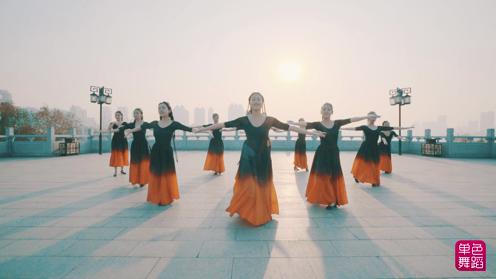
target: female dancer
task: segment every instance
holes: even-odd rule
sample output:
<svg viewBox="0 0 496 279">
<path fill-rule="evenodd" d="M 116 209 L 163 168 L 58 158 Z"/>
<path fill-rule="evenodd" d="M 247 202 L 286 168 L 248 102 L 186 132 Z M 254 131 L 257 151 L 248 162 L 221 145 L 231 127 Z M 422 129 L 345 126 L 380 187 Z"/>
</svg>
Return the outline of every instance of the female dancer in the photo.
<svg viewBox="0 0 496 279">
<path fill-rule="evenodd" d="M 394 129 L 400 129 L 397 127 L 393 127 L 375 126 L 375 122 L 380 116 L 373 112 L 369 112 L 367 116 L 368 121 L 368 125 L 365 125 L 354 128 L 343 128 L 347 130 L 359 130 L 363 131 L 365 138 L 360 147 L 354 161 L 352 168 L 352 173 L 356 182 L 369 183 L 374 187 L 380 186 L 379 154 L 377 142 L 381 131 L 390 131 Z M 410 129 L 410 127 L 405 127 L 404 129 Z"/>
<path fill-rule="evenodd" d="M 294 159 L 294 170 L 297 171 L 300 169 L 304 169 L 308 172 L 307 158 L 306 153 L 306 134 L 303 134 L 299 133 L 295 144 Z M 303 129 L 305 128 L 305 122 L 303 118 L 300 118 L 298 122 L 298 126 Z"/>
<path fill-rule="evenodd" d="M 121 174 L 126 174 L 123 167 L 129 165 L 128 154 L 128 143 L 126 138 L 125 138 L 123 130 L 119 128 L 127 124 L 123 120 L 123 115 L 121 111 L 115 111 L 115 117 L 116 121 L 109 124 L 108 129 L 109 131 L 113 132 L 111 144 L 111 155 L 109 165 L 114 168 L 114 177 L 118 176 L 117 175 L 117 168 L 120 167 L 121 169 Z"/>
<path fill-rule="evenodd" d="M 270 143 L 268 135 L 271 127 L 319 136 L 323 136 L 326 134 L 317 131 L 312 133 L 296 127 L 291 127 L 287 124 L 282 123 L 275 118 L 266 115 L 263 96 L 259 92 L 254 92 L 248 97 L 249 104 L 248 115 L 228 122 L 215 124 L 204 128 L 199 128 L 198 132 L 206 130 L 213 130 L 225 127 L 233 127 L 244 130 L 247 138 L 243 145 L 238 169 L 235 180 L 233 195 L 229 206 L 226 210 L 231 216 L 238 212 L 240 217 L 255 226 L 262 225 L 272 220 L 271 214 L 278 214 L 279 211 L 277 197 L 273 182 L 272 171 L 272 165 L 270 153 L 271 149 Z"/>
<path fill-rule="evenodd" d="M 380 134 L 380 142 L 378 147 L 380 156 L 379 163 L 379 169 L 389 175 L 392 171 L 391 148 L 391 142 L 393 137 L 398 137 L 400 141 L 402 139 L 393 131 L 382 131 Z M 387 127 L 391 126 L 390 125 L 388 121 L 384 121 L 381 126 Z"/>
<path fill-rule="evenodd" d="M 170 141 L 174 139 L 174 130 L 192 131 L 192 128 L 186 126 L 174 120 L 173 113 L 170 104 L 166 102 L 161 102 L 158 106 L 158 111 L 160 116 L 160 120 L 149 123 L 145 122 L 141 124 L 141 127 L 129 131 L 134 132 L 141 130 L 152 129 L 155 139 L 155 143 L 151 149 L 150 158 L 150 172 L 147 199 L 150 203 L 161 205 L 167 205 L 173 202 L 174 199 L 179 199 L 179 192 L 175 168 L 173 152 Z"/>
<path fill-rule="evenodd" d="M 214 175 L 219 175 L 225 171 L 223 155 L 224 149 L 222 138 L 222 129 L 216 129 L 211 132 L 213 136 L 209 143 L 208 151 L 203 170 L 208 171 L 214 171 Z M 219 116 L 216 112 L 212 116 L 215 125 L 219 123 Z M 202 127 L 207 127 L 213 124 L 209 124 Z"/>
<path fill-rule="evenodd" d="M 131 146 L 131 162 L 129 172 L 129 182 L 133 185 L 139 184 L 141 188 L 146 184 L 148 184 L 149 174 L 150 153 L 150 149 L 146 137 L 146 130 L 133 130 L 136 128 L 140 128 L 143 123 L 143 112 L 140 108 L 136 108 L 133 112 L 134 116 L 134 122 L 124 125 L 121 129 L 125 129 L 126 137 L 132 130 L 133 136 L 133 140 Z"/>
<path fill-rule="evenodd" d="M 346 190 L 340 162 L 339 149 L 337 144 L 339 135 L 339 131 L 342 126 L 354 122 L 366 119 L 366 117 L 355 117 L 347 119 L 337 120 L 330 120 L 333 113 L 333 106 L 329 103 L 325 103 L 321 108 L 322 121 L 306 123 L 306 129 L 313 129 L 327 133 L 321 141 L 315 153 L 306 190 L 307 201 L 314 204 L 320 204 L 327 205 L 327 209 L 347 204 L 348 202 Z"/>
</svg>

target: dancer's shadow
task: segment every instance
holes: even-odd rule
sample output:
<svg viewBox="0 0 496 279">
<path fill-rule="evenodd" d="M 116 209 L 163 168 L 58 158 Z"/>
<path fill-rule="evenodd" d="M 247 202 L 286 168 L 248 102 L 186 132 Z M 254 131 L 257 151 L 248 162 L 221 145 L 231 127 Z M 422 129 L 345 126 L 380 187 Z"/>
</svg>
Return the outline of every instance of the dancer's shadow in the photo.
<svg viewBox="0 0 496 279">
<path fill-rule="evenodd" d="M 467 199 L 459 195 L 456 195 L 446 191 L 442 191 L 427 184 L 420 181 L 409 178 L 399 174 L 395 173 L 387 177 L 390 178 L 396 182 L 400 182 L 404 184 L 412 185 L 415 190 L 420 190 L 425 193 L 434 195 L 445 199 L 449 201 L 457 202 L 459 205 L 489 214 L 488 216 L 480 216 L 483 217 L 490 217 L 496 213 L 495 209 L 484 206 L 476 202 Z"/>
<path fill-rule="evenodd" d="M 393 277 L 403 274 L 408 274 L 408 269 L 397 261 L 392 256 L 390 260 L 395 263 L 395 268 L 391 268 L 381 257 L 391 257 L 388 251 L 382 247 L 380 243 L 376 243 L 372 240 L 364 239 L 359 239 L 355 234 L 350 231 L 351 228 L 365 233 L 364 222 L 349 209 L 350 204 L 343 206 L 339 208 L 327 209 L 325 205 L 317 205 L 309 204 L 306 200 L 306 189 L 308 176 L 303 173 L 295 173 L 295 181 L 299 192 L 306 205 L 308 217 L 313 225 L 307 228 L 306 237 L 314 243 L 314 247 L 319 250 L 318 256 L 310 260 L 313 269 L 318 277 L 333 278 L 364 278 Z M 358 265 L 363 268 L 357 268 Z M 354 202 L 350 199 L 350 203 Z"/>
<path fill-rule="evenodd" d="M 15 219 L 11 221 L 4 223 L 0 226 L 0 238 L 5 238 L 14 234 L 18 234 L 27 230 L 50 223 L 71 215 L 80 211 L 90 209 L 104 203 L 108 203 L 120 198 L 126 196 L 135 192 L 135 190 L 127 187 L 117 187 L 97 195 L 88 197 L 72 203 L 67 204 L 61 207 L 53 208 L 45 210 L 33 215 Z"/>
<path fill-rule="evenodd" d="M 270 228 L 265 226 L 255 227 L 251 226 L 237 216 L 230 217 L 225 210 L 232 195 L 232 187 L 223 194 L 216 205 L 210 208 L 202 223 L 197 226 L 186 228 L 178 228 L 177 233 L 173 240 L 178 243 L 178 247 L 165 258 L 159 261 L 150 274 L 151 277 L 170 278 L 262 278 L 270 261 L 270 252 L 277 229 L 277 220 L 270 221 Z M 195 187 L 195 191 L 202 191 L 207 187 L 218 187 L 210 183 Z M 184 251 L 188 250 L 197 254 L 184 255 Z M 195 195 L 194 190 L 187 195 Z"/>
<path fill-rule="evenodd" d="M 24 200 L 34 198 L 45 195 L 60 192 L 58 191 L 70 190 L 89 185 L 108 179 L 108 177 L 104 176 L 106 177 L 102 177 L 90 180 L 80 181 L 67 184 L 60 186 L 54 187 L 47 189 L 26 193 L 21 195 L 5 197 L 0 199 L 0 206 L 7 204 Z"/>
<path fill-rule="evenodd" d="M 13 258 L 0 262 L 0 273 L 7 278 L 41 277 L 46 278 L 61 278 L 74 270 L 76 278 L 94 278 L 105 274 L 111 277 L 120 276 L 124 278 L 128 272 L 133 272 L 128 269 L 136 258 L 95 257 L 94 253 L 113 245 L 112 241 L 116 239 L 167 210 L 171 206 L 159 207 L 144 202 L 142 205 L 126 208 L 96 223 L 84 228 L 76 228 L 68 235 L 54 243 L 28 255 Z M 107 225 L 115 221 L 120 216 L 136 215 L 135 212 L 143 213 L 149 211 L 149 214 L 141 214 L 145 217 L 135 218 L 135 220 L 124 225 Z M 131 251 L 138 242 L 127 242 L 131 246 L 122 248 Z M 155 260 L 149 263 L 151 267 L 155 264 Z"/>
<path fill-rule="evenodd" d="M 454 250 L 455 242 L 461 239 L 484 239 L 484 238 L 452 224 L 448 220 L 436 215 L 435 210 L 431 211 L 417 205 L 406 197 L 393 191 L 386 186 L 380 186 L 382 187 L 372 188 L 359 187 L 359 189 L 369 197 L 374 199 L 377 203 L 382 205 L 392 211 L 397 213 L 400 218 L 414 225 L 408 232 L 415 238 L 418 243 L 417 247 L 403 246 L 404 253 L 408 254 L 411 249 L 415 250 L 426 251 L 425 257 L 431 255 L 440 257 L 445 259 L 454 255 L 446 255 Z M 427 263 L 427 258 L 424 270 L 414 270 L 424 276 L 432 276 L 434 267 L 432 263 Z M 393 268 L 402 267 L 410 263 L 404 262 L 400 265 L 398 261 L 394 262 L 389 261 L 388 264 Z M 493 257 L 495 247 L 488 244 L 488 258 Z M 429 217 L 429 222 L 436 225 L 426 224 L 419 220 L 418 216 Z M 457 274 L 455 266 L 451 266 L 449 274 L 442 274 L 448 277 Z M 400 204 L 409 208 L 409 214 L 393 205 Z M 425 247 L 420 240 L 434 241 L 429 247 Z M 354 233 L 358 235 L 366 235 L 368 231 L 355 231 Z M 487 275 L 494 273 L 494 266 L 492 271 L 488 269 Z M 435 190 L 428 193 L 436 195 Z M 390 229 L 397 229 L 395 226 Z M 438 241 L 440 245 L 437 245 Z"/>
</svg>

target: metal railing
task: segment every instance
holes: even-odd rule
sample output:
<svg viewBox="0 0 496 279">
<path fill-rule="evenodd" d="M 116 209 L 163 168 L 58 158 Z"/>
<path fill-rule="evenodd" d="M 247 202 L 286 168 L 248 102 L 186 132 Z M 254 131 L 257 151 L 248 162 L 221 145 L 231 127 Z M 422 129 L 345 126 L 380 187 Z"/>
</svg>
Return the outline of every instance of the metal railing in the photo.
<svg viewBox="0 0 496 279">
<path fill-rule="evenodd" d="M 96 152 L 98 133 L 90 129 L 86 134 L 77 134 L 75 128 L 64 134 L 55 134 L 54 128 L 49 128 L 46 134 L 32 135 L 13 134 L 13 128 L 7 128 L 5 134 L 0 136 L 0 156 L 15 156 L 19 155 L 26 156 L 48 156 L 57 154 L 58 144 L 68 137 L 75 138 L 82 144 L 82 153 L 89 153 Z M 401 141 L 404 147 L 404 153 L 420 154 L 420 145 L 425 143 L 427 139 L 437 139 L 437 142 L 445 145 L 446 157 L 474 157 L 478 158 L 489 157 L 496 157 L 496 141 L 493 129 L 488 129 L 486 136 L 454 136 L 454 129 L 447 129 L 446 135 L 438 136 L 432 136 L 430 130 L 426 129 L 424 135 L 413 135 L 410 129 Z M 208 133 L 200 133 L 196 134 L 177 130 L 175 139 L 179 149 L 188 150 L 198 150 L 205 149 L 210 138 Z M 281 131 L 270 131 L 269 136 L 276 146 L 280 145 L 278 150 L 292 150 L 298 135 L 293 132 Z M 360 131 L 341 131 L 338 140 L 338 144 L 342 150 L 356 150 L 364 137 Z M 224 131 L 222 138 L 234 148 L 239 148 L 246 137 L 244 130 Z M 306 140 L 310 147 L 309 151 L 318 146 L 320 141 L 318 137 L 312 136 L 306 136 Z M 110 148 L 112 133 L 104 131 L 103 140 L 107 152 Z M 154 142 L 153 132 L 149 130 L 146 136 L 149 142 Z M 392 150 L 394 151 L 399 139 L 393 139 Z M 470 149 L 467 144 L 471 145 Z"/>
</svg>

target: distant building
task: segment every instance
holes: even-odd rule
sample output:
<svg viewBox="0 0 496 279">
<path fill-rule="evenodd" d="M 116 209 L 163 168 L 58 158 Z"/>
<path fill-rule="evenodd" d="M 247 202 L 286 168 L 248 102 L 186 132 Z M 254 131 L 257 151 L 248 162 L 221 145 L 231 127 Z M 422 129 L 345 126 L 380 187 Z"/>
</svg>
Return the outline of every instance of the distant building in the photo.
<svg viewBox="0 0 496 279">
<path fill-rule="evenodd" d="M 85 126 L 88 128 L 93 128 L 97 129 L 99 124 L 98 123 L 95 118 L 90 117 L 92 118 L 87 118 L 87 121 Z"/>
<path fill-rule="evenodd" d="M 466 133 L 475 135 L 480 134 L 479 127 L 479 122 L 477 121 L 469 121 L 468 124 L 466 131 Z"/>
<path fill-rule="evenodd" d="M 246 115 L 246 111 L 242 105 L 238 104 L 230 104 L 228 110 L 228 116 L 226 120 L 232 120 Z"/>
<path fill-rule="evenodd" d="M 89 118 L 87 114 L 87 111 L 82 108 L 78 106 L 71 106 L 69 110 L 81 124 L 84 127 L 91 128 L 95 128 L 98 126 L 97 123 L 94 118 Z"/>
<path fill-rule="evenodd" d="M 193 125 L 201 125 L 206 124 L 206 113 L 204 108 L 195 108 L 194 111 L 194 118 Z"/>
<path fill-rule="evenodd" d="M 482 112 L 480 115 L 480 130 L 483 132 L 487 130 L 488 129 L 494 128 L 496 127 L 495 122 L 495 112 L 493 111 L 490 111 L 486 112 Z"/>
<path fill-rule="evenodd" d="M 103 106 L 102 111 L 102 127 L 105 129 L 109 124 L 111 122 L 115 121 L 115 118 L 110 107 L 108 106 Z"/>
<path fill-rule="evenodd" d="M 184 125 L 188 125 L 190 124 L 189 113 L 187 109 L 184 106 L 180 105 L 179 106 L 175 106 L 173 109 L 173 112 L 175 120 L 180 122 L 184 124 Z"/>
<path fill-rule="evenodd" d="M 438 122 L 440 127 L 444 129 L 448 128 L 447 127 L 447 117 L 446 115 L 442 115 L 438 117 Z"/>
<path fill-rule="evenodd" d="M 13 103 L 12 96 L 7 90 L 0 90 L 0 103 L 8 103 L 12 104 Z"/>
<path fill-rule="evenodd" d="M 212 118 L 212 114 L 213 116 L 214 110 L 210 107 L 209 106 L 208 112 L 206 118 L 206 122 L 210 122 L 209 123 L 213 121 Z"/>
<path fill-rule="evenodd" d="M 429 122 L 424 122 L 422 126 L 426 129 L 430 129 L 433 136 L 436 136 L 445 135 L 448 124 L 447 123 L 447 116 L 445 115 L 441 115 L 440 117 L 439 115 L 437 121 Z"/>
<path fill-rule="evenodd" d="M 75 119 L 79 120 L 79 122 L 84 126 L 88 126 L 84 124 L 87 120 L 88 119 L 86 110 L 78 106 L 74 106 L 74 105 L 70 107 L 69 112 L 73 114 L 75 118 Z"/>
</svg>

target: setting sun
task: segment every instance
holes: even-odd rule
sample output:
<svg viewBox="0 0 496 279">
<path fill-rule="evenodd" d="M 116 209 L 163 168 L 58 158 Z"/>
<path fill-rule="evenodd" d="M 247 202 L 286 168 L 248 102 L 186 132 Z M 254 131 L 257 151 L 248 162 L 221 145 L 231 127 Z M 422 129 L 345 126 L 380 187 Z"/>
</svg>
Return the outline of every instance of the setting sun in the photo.
<svg viewBox="0 0 496 279">
<path fill-rule="evenodd" d="M 278 70 L 278 75 L 281 80 L 286 81 L 296 81 L 300 80 L 301 76 L 301 72 L 302 72 L 300 63 L 295 62 L 284 62 L 279 65 Z"/>
</svg>

